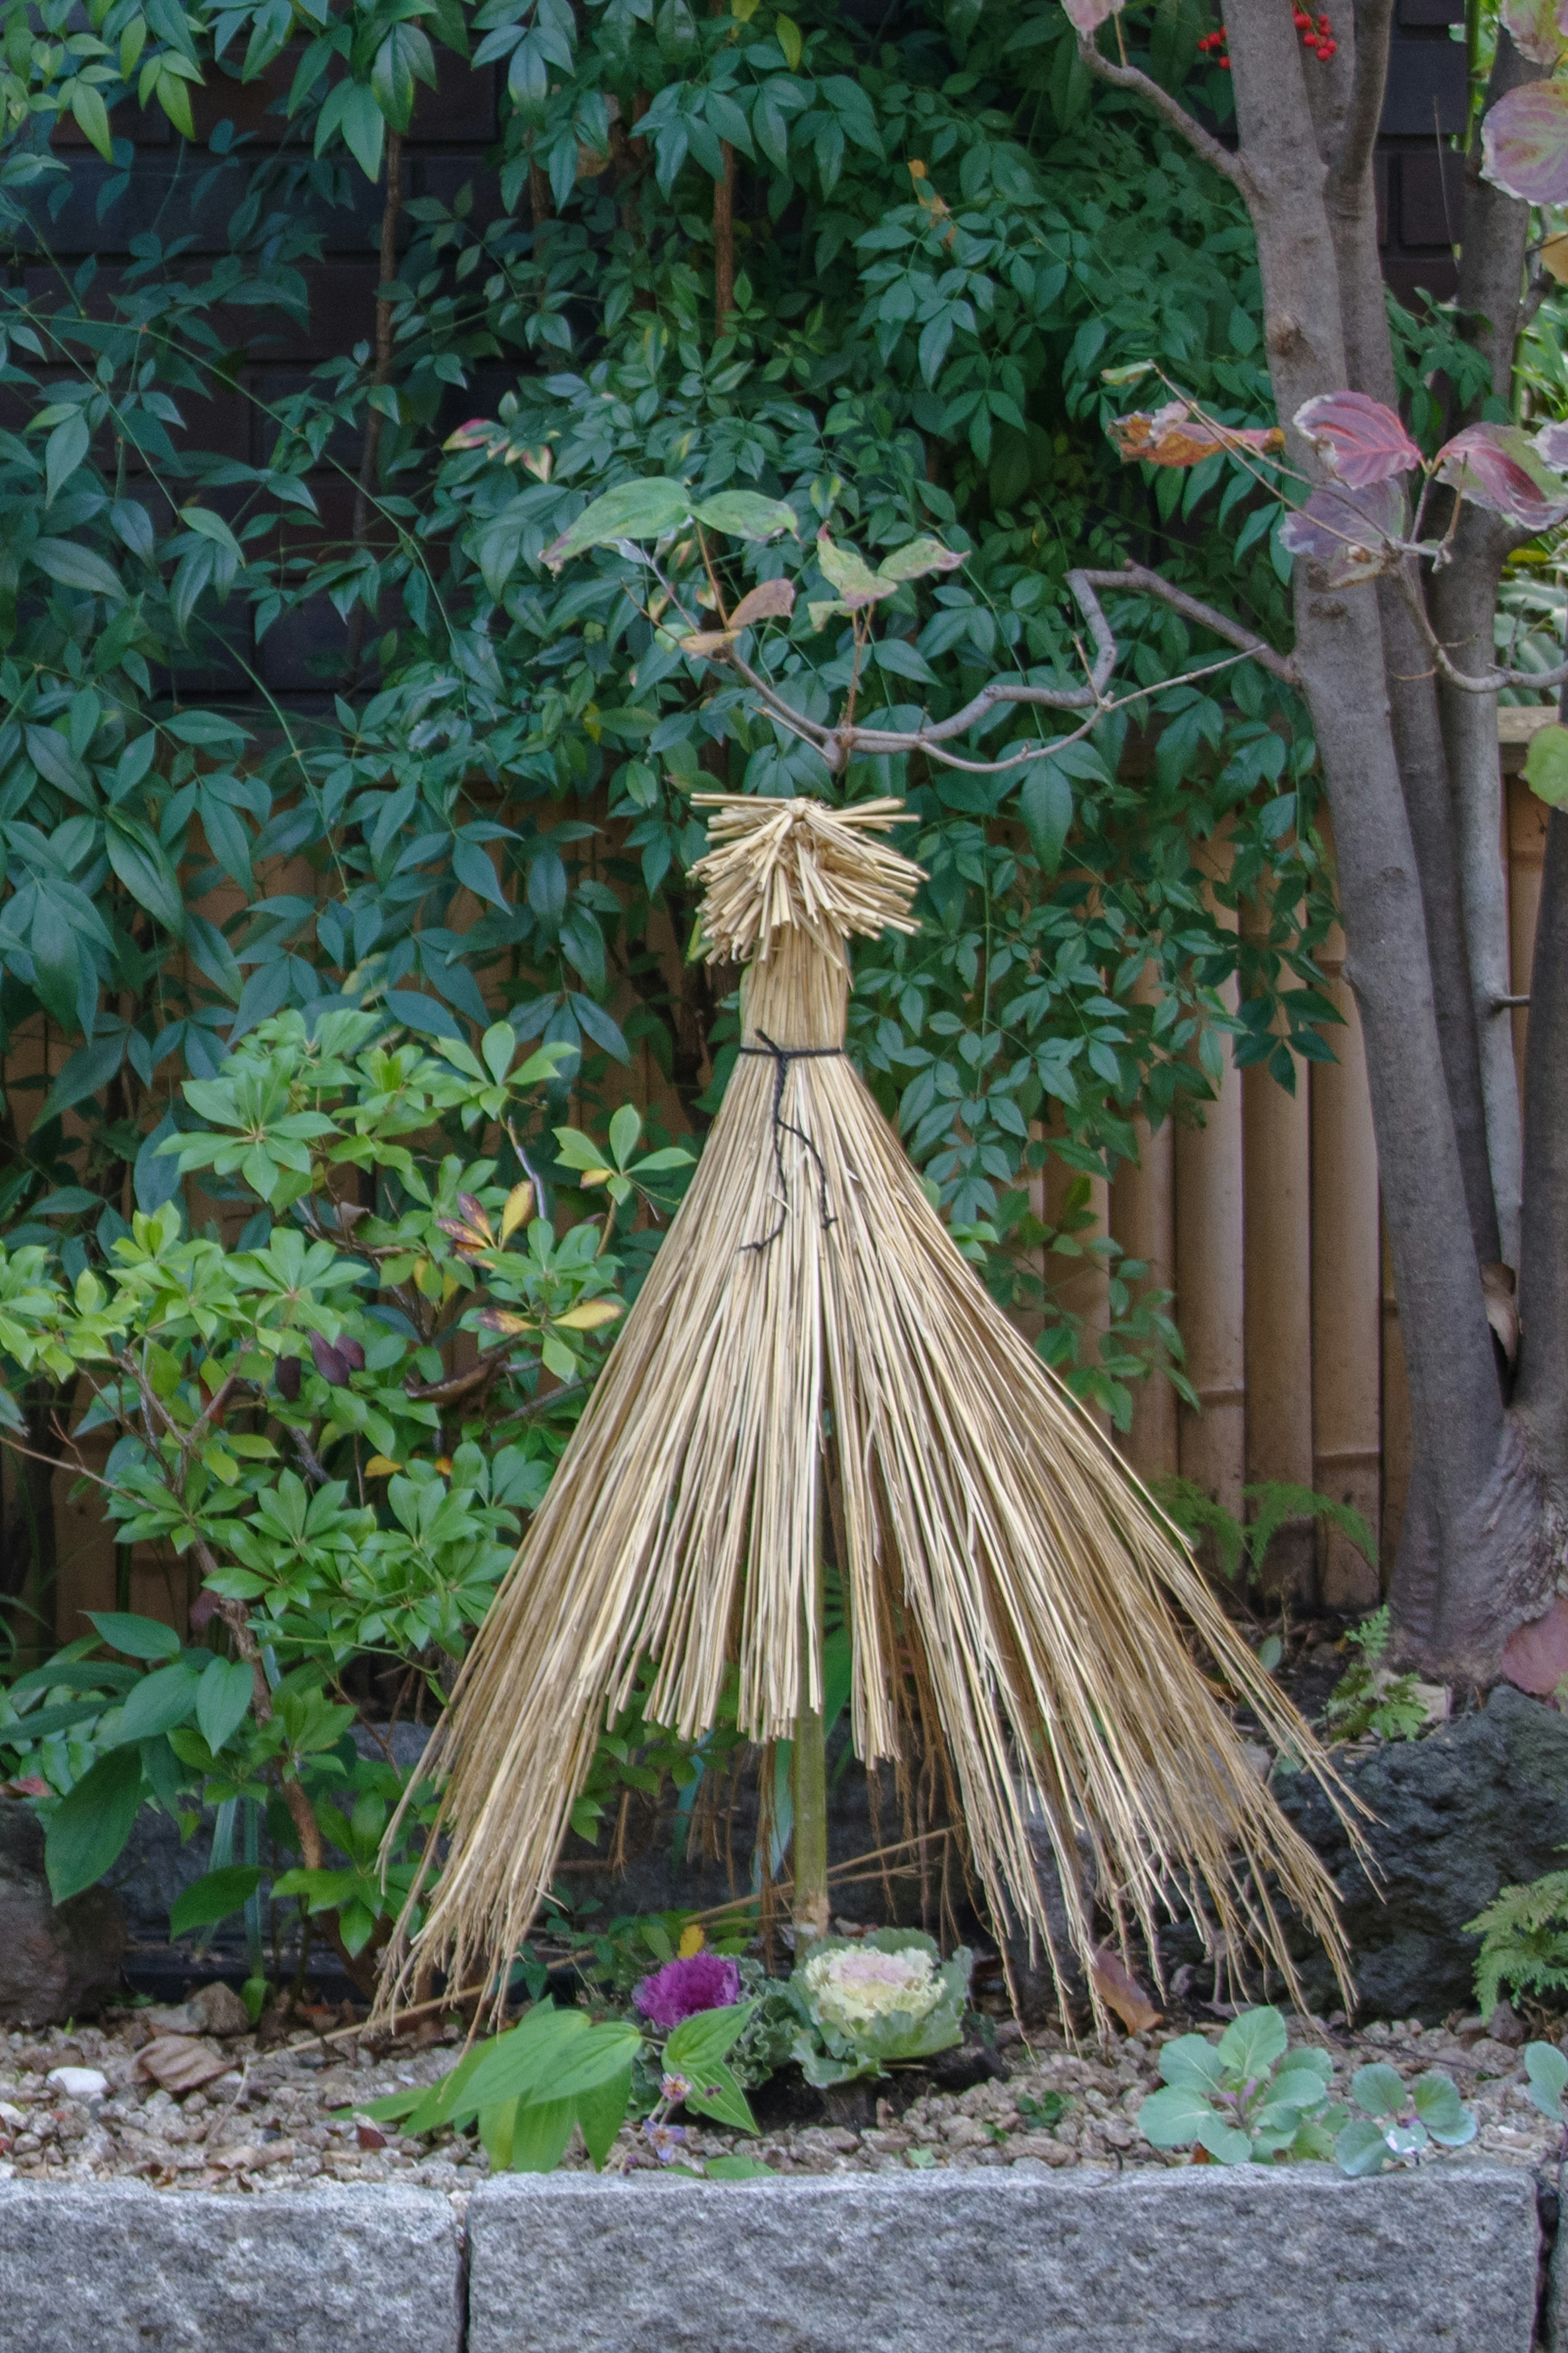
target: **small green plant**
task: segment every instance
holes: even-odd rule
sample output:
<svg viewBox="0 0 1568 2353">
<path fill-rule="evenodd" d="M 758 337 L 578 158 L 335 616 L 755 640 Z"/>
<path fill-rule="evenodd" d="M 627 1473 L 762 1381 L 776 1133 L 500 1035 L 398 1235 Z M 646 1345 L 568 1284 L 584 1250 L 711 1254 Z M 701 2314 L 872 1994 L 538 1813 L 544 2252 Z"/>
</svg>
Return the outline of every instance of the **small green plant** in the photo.
<svg viewBox="0 0 1568 2353">
<path fill-rule="evenodd" d="M 1476 1999 L 1483 2016 L 1489 2016 L 1500 2000 L 1505 1984 L 1514 1994 L 1559 1995 L 1568 1989 L 1568 1872 L 1556 1872 L 1527 1883 L 1502 1888 L 1490 1905 L 1465 1926 L 1465 1932 L 1483 1939 L 1475 1967 Z"/>
<path fill-rule="evenodd" d="M 1385 2062 L 1359 2067 L 1352 2080 L 1351 2098 L 1363 2114 L 1346 2122 L 1334 2141 L 1333 2157 L 1341 2171 L 1356 2178 L 1380 2173 L 1392 2164 L 1409 2164 L 1419 2159 L 1433 2143 L 1448 2147 L 1463 2147 L 1474 2138 L 1478 2125 L 1473 2112 L 1466 2107 L 1450 2076 L 1441 2070 L 1431 2071 L 1409 2084 Z"/>
<path fill-rule="evenodd" d="M 1153 1482 L 1152 1491 L 1161 1506 L 1193 1546 L 1211 1538 L 1216 1566 L 1226 1581 L 1235 1582 L 1245 1567 L 1244 1583 L 1260 1579 L 1269 1546 L 1286 1525 L 1310 1518 L 1344 1535 L 1371 1564 L 1377 1560 L 1373 1541 L 1363 1517 L 1352 1508 L 1303 1485 L 1269 1482 L 1243 1488 L 1243 1499 L 1257 1506 L 1250 1519 L 1243 1521 L 1191 1481 L 1172 1475 Z"/>
<path fill-rule="evenodd" d="M 1416 1679 L 1411 1674 L 1393 1674 L 1381 1664 L 1390 1636 L 1390 1611 L 1385 1604 L 1349 1632 L 1346 1639 L 1359 1653 L 1329 1697 L 1324 1713 L 1324 1727 L 1333 1740 L 1350 1742 L 1372 1735 L 1386 1740 L 1416 1738 L 1427 1721 L 1426 1709 L 1416 1692 Z"/>
<path fill-rule="evenodd" d="M 1222 2166 L 1331 2157 L 1335 2115 L 1327 2108 L 1332 2069 L 1327 2054 L 1314 2049 L 1289 2051 L 1284 2020 L 1276 2009 L 1266 2005 L 1239 2014 L 1215 2045 L 1195 2033 L 1176 2038 L 1163 2048 L 1160 2064 L 1164 2085 L 1144 2100 L 1137 2115 L 1138 2126 L 1153 2147 L 1166 2150 L 1196 2147 Z"/>
<path fill-rule="evenodd" d="M 1058 2124 L 1071 2104 L 1066 2095 L 1057 2091 L 1047 2091 L 1037 2096 L 1024 2093 L 1017 2095 L 1016 2103 L 1021 2120 L 1034 2130 L 1050 2130 Z"/>
<path fill-rule="evenodd" d="M 925 2059 L 961 2042 L 972 1957 L 962 1947 L 944 1964 L 932 1939 L 919 1931 L 885 1929 L 856 1941 L 830 1937 L 816 1941 L 789 1980 L 787 1992 L 801 2022 L 793 2051 L 809 2083 L 821 2088 L 882 2073 L 889 2063 Z"/>
<path fill-rule="evenodd" d="M 1568 2107 L 1564 2104 L 1564 2093 L 1568 2091 L 1568 2058 L 1557 2045 L 1533 2041 L 1524 2049 L 1523 2059 L 1527 2078 L 1526 2097 L 1548 2119 L 1568 2127 Z"/>
</svg>

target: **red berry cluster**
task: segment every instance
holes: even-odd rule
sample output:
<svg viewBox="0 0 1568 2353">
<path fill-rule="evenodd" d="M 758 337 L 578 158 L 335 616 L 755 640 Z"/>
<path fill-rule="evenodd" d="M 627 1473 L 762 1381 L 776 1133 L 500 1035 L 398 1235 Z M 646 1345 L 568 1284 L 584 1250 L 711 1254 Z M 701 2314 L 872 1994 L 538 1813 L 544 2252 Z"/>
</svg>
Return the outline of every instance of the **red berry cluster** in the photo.
<svg viewBox="0 0 1568 2353">
<path fill-rule="evenodd" d="M 1330 16 L 1325 14 L 1314 17 L 1305 9 L 1298 5 L 1293 11 L 1293 22 L 1301 37 L 1303 47 L 1316 54 L 1321 61 L 1326 63 L 1337 53 L 1337 42 L 1333 39 Z"/>
<path fill-rule="evenodd" d="M 1231 70 L 1231 62 L 1227 51 L 1227 36 L 1223 25 L 1220 28 L 1200 38 L 1196 46 L 1200 53 L 1219 52 L 1215 61 L 1220 70 Z"/>
</svg>

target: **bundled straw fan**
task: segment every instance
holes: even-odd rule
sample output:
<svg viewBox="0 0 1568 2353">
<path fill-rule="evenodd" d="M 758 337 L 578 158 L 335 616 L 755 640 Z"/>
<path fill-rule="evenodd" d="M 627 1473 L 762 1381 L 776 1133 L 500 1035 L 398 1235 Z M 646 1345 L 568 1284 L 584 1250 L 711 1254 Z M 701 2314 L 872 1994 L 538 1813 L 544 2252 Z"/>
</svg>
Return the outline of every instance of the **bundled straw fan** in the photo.
<svg viewBox="0 0 1568 2353">
<path fill-rule="evenodd" d="M 713 1725 L 728 1669 L 738 1668 L 740 1728 L 758 1744 L 794 1736 L 823 1704 L 819 1590 L 825 1451 L 837 1474 L 837 1565 L 853 1643 L 853 1744 L 867 1764 L 897 1757 L 915 1728 L 942 1745 L 973 1865 L 999 1925 L 1026 1927 L 1055 1964 L 1029 1829 L 1047 1823 L 1080 1956 L 1092 1933 L 1078 1893 L 1086 1841 L 1098 1898 L 1151 1935 L 1175 1904 L 1289 1968 L 1274 1905 L 1281 1896 L 1308 1920 L 1344 1970 L 1331 1883 L 1263 1786 L 1191 1650 L 1183 1623 L 1276 1741 L 1322 1775 L 1312 1736 L 1231 1628 L 1164 1517 L 986 1293 L 933 1210 L 914 1169 L 845 1051 L 850 936 L 917 929 L 908 913 L 921 872 L 881 839 L 902 819 L 895 800 L 849 806 L 713 795 L 703 881 L 706 955 L 743 964 L 742 1047 L 693 1180 L 471 1653 L 428 1760 L 446 1783 L 426 1873 L 447 1848 L 426 1921 L 396 1977 L 439 1959 L 460 1984 L 507 1968 L 546 1892 L 602 1726 L 626 1704 L 644 1658 L 656 1662 L 647 1717 L 693 1740 Z M 796 1778 L 796 1933 L 826 1929 L 826 1858 L 810 1864 L 810 1794 Z"/>
</svg>

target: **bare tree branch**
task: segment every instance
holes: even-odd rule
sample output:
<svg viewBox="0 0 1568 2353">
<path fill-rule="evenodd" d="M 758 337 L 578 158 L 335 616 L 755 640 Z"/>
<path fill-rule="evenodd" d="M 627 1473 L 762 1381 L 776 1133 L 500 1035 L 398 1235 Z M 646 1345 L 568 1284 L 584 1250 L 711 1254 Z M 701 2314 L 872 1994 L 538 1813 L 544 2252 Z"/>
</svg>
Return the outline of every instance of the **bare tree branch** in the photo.
<svg viewBox="0 0 1568 2353">
<path fill-rule="evenodd" d="M 1462 691 L 1476 695 L 1493 695 L 1506 688 L 1550 689 L 1568 686 L 1568 660 L 1550 670 L 1529 671 L 1498 666 L 1477 675 L 1464 672 L 1455 665 L 1431 621 L 1422 597 L 1403 569 L 1394 575 L 1402 596 L 1437 671 L 1446 682 Z"/>
<path fill-rule="evenodd" d="M 1090 589 L 1122 587 L 1136 589 L 1164 602 L 1188 620 L 1235 646 L 1286 683 L 1297 688 L 1301 683 L 1294 657 L 1279 653 L 1245 627 L 1165 581 L 1160 575 L 1130 562 L 1119 572 L 1086 572 L 1072 576 L 1082 579 Z"/>
<path fill-rule="evenodd" d="M 1205 162 L 1232 183 L 1249 201 L 1254 193 L 1251 176 L 1243 159 L 1215 138 L 1170 93 L 1140 69 L 1115 64 L 1100 51 L 1092 37 L 1079 37 L 1079 57 L 1092 73 L 1117 88 L 1138 95 L 1155 110 Z"/>
</svg>

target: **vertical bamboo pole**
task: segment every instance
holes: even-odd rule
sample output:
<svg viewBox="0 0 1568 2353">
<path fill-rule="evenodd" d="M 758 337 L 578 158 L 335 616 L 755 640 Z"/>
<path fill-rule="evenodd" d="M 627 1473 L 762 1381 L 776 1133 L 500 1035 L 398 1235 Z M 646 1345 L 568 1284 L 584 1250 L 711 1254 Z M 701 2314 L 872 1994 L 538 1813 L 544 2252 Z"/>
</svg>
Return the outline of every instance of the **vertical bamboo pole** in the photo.
<svg viewBox="0 0 1568 2353">
<path fill-rule="evenodd" d="M 1169 1119 L 1154 1131 L 1141 1114 L 1132 1121 L 1139 1158 L 1118 1167 L 1110 1187 L 1110 1229 L 1128 1257 L 1148 1265 L 1150 1287 L 1173 1293 L 1175 1287 L 1174 1193 L 1174 1128 Z M 1121 1441 L 1121 1450 L 1141 1478 L 1155 1479 L 1175 1474 L 1178 1465 L 1176 1394 L 1168 1380 L 1158 1371 L 1134 1386 L 1131 1426 Z M 1134 1002 L 1156 1002 L 1160 993 L 1155 967 L 1149 964 L 1131 993 Z"/>
<path fill-rule="evenodd" d="M 804 1945 L 827 1935 L 829 1926 L 827 1791 L 825 1719 L 822 1710 L 813 1706 L 810 1680 L 812 1657 L 821 1661 L 824 1633 L 822 1563 L 819 1550 L 811 1591 L 803 1606 L 797 1709 L 791 1761 L 794 1820 L 792 1836 L 793 1916 L 797 1958 Z"/>
<path fill-rule="evenodd" d="M 1148 1265 L 1152 1288 L 1175 1291 L 1174 1209 L 1174 1127 L 1168 1120 L 1155 1132 L 1141 1115 L 1133 1124 L 1138 1145 L 1139 1162 L 1119 1166 L 1110 1187 L 1110 1230 L 1128 1256 Z M 1174 1389 L 1162 1373 L 1156 1372 L 1134 1387 L 1131 1425 L 1120 1448 L 1141 1478 L 1154 1479 L 1174 1474 L 1178 1467 L 1177 1400 Z"/>
<path fill-rule="evenodd" d="M 1175 1140 L 1175 1246 L 1179 1321 L 1186 1351 L 1188 1376 L 1200 1399 L 1201 1412 L 1182 1405 L 1177 1414 L 1180 1474 L 1240 1519 L 1245 1471 L 1244 1200 L 1241 1081 L 1227 1045 L 1217 1099 L 1205 1105 L 1205 1126 L 1178 1129 Z M 1227 843 L 1215 843 L 1204 861 L 1216 880 L 1227 870 L 1231 853 Z M 1234 1008 L 1238 989 L 1234 978 L 1225 986 L 1225 1000 Z M 1235 927 L 1234 911 L 1215 909 L 1221 924 Z"/>
<path fill-rule="evenodd" d="M 1313 1475 L 1310 1092 L 1307 1066 L 1300 1066 L 1293 1095 L 1259 1066 L 1243 1073 L 1245 1420 L 1247 1483 L 1311 1487 Z M 1300 1603 L 1310 1603 L 1316 1587 L 1315 1529 L 1310 1514 L 1289 1522 L 1271 1543 L 1264 1571 L 1268 1586 Z M 1266 942 L 1270 925 L 1268 902 L 1254 900 L 1242 910 L 1243 932 Z"/>
<path fill-rule="evenodd" d="M 1080 1357 L 1087 1366 L 1100 1363 L 1100 1343 L 1110 1324 L 1110 1276 L 1106 1261 L 1088 1249 L 1089 1242 L 1110 1232 L 1110 1187 L 1103 1177 L 1090 1176 L 1087 1208 L 1094 1222 L 1077 1238 L 1085 1254 L 1077 1260 L 1048 1249 L 1045 1254 L 1044 1278 L 1061 1309 L 1082 1319 Z M 1053 1155 L 1046 1165 L 1043 1191 L 1045 1221 L 1053 1227 L 1060 1223 L 1079 1173 Z M 1110 1416 L 1097 1409 L 1092 1416 L 1108 1438 L 1111 1433 Z"/>
<path fill-rule="evenodd" d="M 1345 1024 L 1326 1033 L 1336 1060 L 1311 1066 L 1311 1317 L 1315 1487 L 1362 1513 L 1375 1541 L 1380 1522 L 1381 1372 L 1381 1260 L 1377 1164 L 1362 1031 L 1353 994 L 1343 976 L 1344 939 L 1336 925 L 1320 959 L 1327 993 Z M 1346 1611 L 1372 1606 L 1379 1597 L 1378 1576 L 1340 1532 L 1323 1529 L 1319 1550 L 1319 1588 L 1325 1607 Z"/>
</svg>

